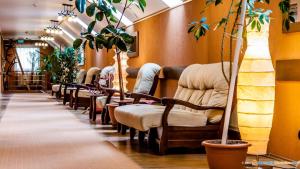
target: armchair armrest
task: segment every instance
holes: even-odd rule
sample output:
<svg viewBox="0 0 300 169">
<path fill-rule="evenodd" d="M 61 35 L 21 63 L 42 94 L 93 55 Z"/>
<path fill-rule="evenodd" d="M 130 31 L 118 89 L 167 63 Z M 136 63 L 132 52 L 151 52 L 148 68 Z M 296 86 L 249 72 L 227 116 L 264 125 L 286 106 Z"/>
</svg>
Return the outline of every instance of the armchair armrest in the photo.
<svg viewBox="0 0 300 169">
<path fill-rule="evenodd" d="M 193 104 L 192 103 L 181 100 L 170 98 L 162 98 L 162 104 L 166 106 L 166 107 L 163 114 L 162 121 L 162 126 L 164 127 L 168 127 L 168 116 L 170 112 L 174 106 L 175 105 L 181 105 L 192 109 L 199 110 L 208 110 L 212 109 L 219 110 L 225 110 L 225 107 L 209 106 L 201 106 Z"/>
<path fill-rule="evenodd" d="M 150 95 L 138 93 L 132 93 L 131 92 L 130 97 L 134 98 L 134 102 L 133 102 L 134 104 L 139 103 L 142 98 L 149 99 L 149 100 L 153 100 L 160 103 L 161 101 L 161 99 Z"/>
</svg>

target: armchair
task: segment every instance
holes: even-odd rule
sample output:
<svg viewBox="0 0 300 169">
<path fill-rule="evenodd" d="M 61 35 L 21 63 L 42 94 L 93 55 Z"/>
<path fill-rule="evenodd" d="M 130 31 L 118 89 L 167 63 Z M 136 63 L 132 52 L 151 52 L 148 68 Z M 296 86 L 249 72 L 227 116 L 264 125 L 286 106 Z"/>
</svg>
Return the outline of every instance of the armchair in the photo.
<svg viewBox="0 0 300 169">
<path fill-rule="evenodd" d="M 71 106 L 73 105 L 75 110 L 79 109 L 77 108 L 80 107 L 85 107 L 85 108 L 89 107 L 90 103 L 90 90 L 94 90 L 96 89 L 94 83 L 93 83 L 96 78 L 96 77 L 101 71 L 101 69 L 97 67 L 93 67 L 88 70 L 84 84 L 79 84 L 73 85 L 76 87 L 76 91 L 71 93 L 70 96 L 70 100 Z"/>
<path fill-rule="evenodd" d="M 87 72 L 85 71 L 87 70 L 82 69 L 77 73 L 76 77 L 76 81 L 75 79 L 74 83 L 68 83 L 63 86 L 61 90 L 61 94 L 63 97 L 63 102 L 64 106 L 68 101 L 69 103 L 70 97 L 70 90 L 67 88 L 74 87 L 78 84 L 83 84 L 85 80 Z"/>
<path fill-rule="evenodd" d="M 118 122 L 131 128 L 130 131 L 131 132 L 130 136 L 132 140 L 137 129 L 139 132 L 139 141 L 143 142 L 145 132 L 149 132 L 148 141 L 150 143 L 158 143 L 160 153 L 164 154 L 168 148 L 173 147 L 192 147 L 190 148 L 201 147 L 202 140 L 220 138 L 222 131 L 223 115 L 227 101 L 228 89 L 228 85 L 222 73 L 221 67 L 221 63 L 219 63 L 202 65 L 198 64 L 191 65 L 184 70 L 180 77 L 177 90 L 175 94 L 174 98 L 161 98 L 161 105 L 138 104 L 139 100 L 145 97 L 138 94 L 133 95 L 136 104 L 117 107 L 115 111 L 115 117 Z M 224 63 L 224 69 L 227 77 L 229 74 L 229 62 Z"/>
<path fill-rule="evenodd" d="M 154 95 L 158 84 L 158 78 L 161 68 L 159 65 L 152 63 L 147 63 L 142 66 L 139 70 L 137 74 L 137 78 L 134 86 L 133 93 L 137 93 L 144 94 L 152 96 Z M 96 102 L 97 109 L 101 111 L 104 116 L 102 116 L 102 123 L 108 123 L 110 119 L 109 118 L 108 111 L 106 107 L 106 105 L 112 102 L 112 101 L 119 100 L 119 97 L 115 96 L 114 95 L 120 92 L 120 91 L 113 89 L 109 89 L 107 88 L 103 90 L 107 93 L 107 95 L 99 97 L 97 97 Z M 93 116 L 93 120 L 97 119 L 96 118 L 96 114 L 99 112 L 95 112 Z M 131 93 L 125 93 L 126 97 L 130 97 Z"/>
<path fill-rule="evenodd" d="M 82 69 L 77 73 L 76 77 L 76 81 L 75 79 L 74 83 L 67 84 L 59 83 L 61 84 L 56 84 L 52 85 L 52 96 L 55 92 L 56 98 L 61 98 L 61 96 L 64 96 L 64 100 L 65 100 L 65 96 L 67 95 L 66 99 L 67 98 L 69 98 L 68 93 L 69 95 L 69 91 L 66 91 L 65 93 L 65 88 L 66 90 L 68 85 L 69 86 L 73 84 L 81 84 L 83 83 L 86 76 L 86 71 L 83 69 Z"/>
</svg>

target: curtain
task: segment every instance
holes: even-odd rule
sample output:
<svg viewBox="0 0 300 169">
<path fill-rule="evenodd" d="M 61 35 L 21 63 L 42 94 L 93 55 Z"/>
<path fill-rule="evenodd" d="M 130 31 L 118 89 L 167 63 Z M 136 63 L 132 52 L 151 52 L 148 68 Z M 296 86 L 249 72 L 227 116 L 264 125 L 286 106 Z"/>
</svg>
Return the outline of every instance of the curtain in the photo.
<svg viewBox="0 0 300 169">
<path fill-rule="evenodd" d="M 40 48 L 36 48 L 32 47 L 31 48 L 27 47 L 18 47 L 16 48 L 21 64 L 24 71 L 37 71 L 40 65 Z M 21 71 L 19 64 L 15 64 L 15 71 Z"/>
</svg>

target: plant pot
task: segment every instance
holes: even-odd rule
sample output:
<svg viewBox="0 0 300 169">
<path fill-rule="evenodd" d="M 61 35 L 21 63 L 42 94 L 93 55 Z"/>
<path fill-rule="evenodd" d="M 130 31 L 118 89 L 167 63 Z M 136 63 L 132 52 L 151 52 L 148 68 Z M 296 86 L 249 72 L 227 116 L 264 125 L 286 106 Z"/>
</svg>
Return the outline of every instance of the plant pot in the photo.
<svg viewBox="0 0 300 169">
<path fill-rule="evenodd" d="M 118 104 L 107 104 L 108 109 L 110 118 L 111 120 L 112 126 L 116 127 L 118 122 L 117 121 L 115 117 L 114 112 L 115 108 L 119 106 Z"/>
<path fill-rule="evenodd" d="M 244 164 L 247 156 L 247 152 L 248 148 L 251 145 L 246 142 L 238 140 L 228 140 L 226 145 L 221 144 L 221 140 L 207 140 L 202 142 L 202 144 L 205 148 L 207 155 L 208 162 L 209 166 L 210 169 L 245 169 Z"/>
</svg>

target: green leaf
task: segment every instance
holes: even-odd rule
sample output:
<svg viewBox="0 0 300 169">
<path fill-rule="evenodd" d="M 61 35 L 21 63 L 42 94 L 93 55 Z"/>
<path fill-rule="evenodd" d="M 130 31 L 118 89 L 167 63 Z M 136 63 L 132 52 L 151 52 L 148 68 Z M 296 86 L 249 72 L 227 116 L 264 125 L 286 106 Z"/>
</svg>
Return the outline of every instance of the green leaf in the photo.
<svg viewBox="0 0 300 169">
<path fill-rule="evenodd" d="M 87 7 L 86 10 L 86 14 L 90 17 L 94 15 L 95 14 L 95 10 L 97 6 L 97 4 L 95 3 L 93 3 Z"/>
<path fill-rule="evenodd" d="M 134 41 L 134 37 L 130 35 L 127 33 L 121 33 L 120 35 L 122 38 L 124 42 L 125 40 L 125 43 L 130 44 L 132 44 Z"/>
<path fill-rule="evenodd" d="M 123 0 L 113 0 L 113 3 L 119 3 Z"/>
<path fill-rule="evenodd" d="M 222 3 L 222 0 L 216 0 L 215 2 L 215 6 L 220 5 L 218 4 Z"/>
<path fill-rule="evenodd" d="M 255 29 L 257 21 L 256 20 L 252 20 L 254 21 L 251 23 L 251 28 L 252 30 Z"/>
<path fill-rule="evenodd" d="M 259 22 L 257 22 L 257 29 L 259 33 L 261 30 L 261 23 Z"/>
<path fill-rule="evenodd" d="M 92 49 L 94 49 L 94 41 L 89 40 L 89 47 Z"/>
<path fill-rule="evenodd" d="M 96 21 L 93 21 L 89 24 L 88 29 L 88 33 L 90 34 L 93 30 L 96 23 Z"/>
<path fill-rule="evenodd" d="M 98 21 L 102 21 L 104 17 L 104 13 L 102 12 L 98 12 L 95 17 Z"/>
<path fill-rule="evenodd" d="M 127 50 L 126 44 L 122 39 L 118 38 L 116 44 L 117 47 L 122 51 L 126 52 Z"/>
<path fill-rule="evenodd" d="M 84 11 L 86 7 L 86 0 L 76 0 L 75 3 L 75 5 L 77 9 L 80 13 L 84 13 Z"/>
<path fill-rule="evenodd" d="M 78 49 L 81 45 L 83 41 L 82 39 L 76 39 L 73 43 L 73 47 L 74 49 Z"/>
</svg>

